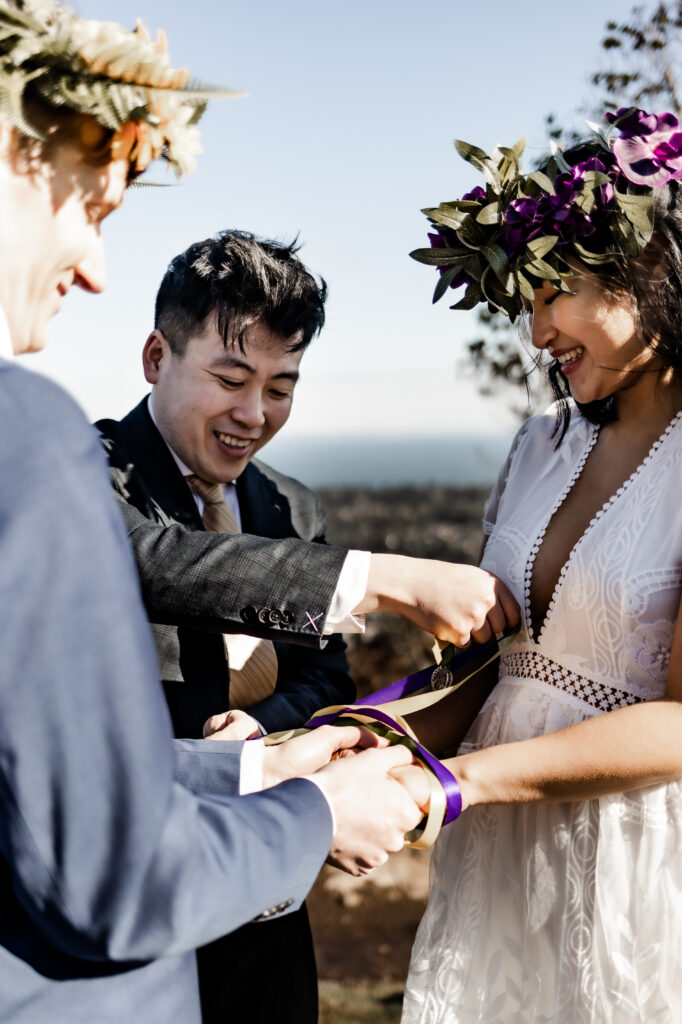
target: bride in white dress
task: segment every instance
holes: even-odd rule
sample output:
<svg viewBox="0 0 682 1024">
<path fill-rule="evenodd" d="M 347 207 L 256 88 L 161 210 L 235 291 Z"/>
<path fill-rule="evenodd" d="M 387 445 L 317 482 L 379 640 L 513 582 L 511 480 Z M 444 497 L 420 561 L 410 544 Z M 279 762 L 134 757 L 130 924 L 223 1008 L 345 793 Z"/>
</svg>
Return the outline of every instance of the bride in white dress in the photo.
<svg viewBox="0 0 682 1024">
<path fill-rule="evenodd" d="M 483 567 L 502 578 L 524 609 L 523 630 L 499 660 L 499 681 L 456 752 L 444 762 L 460 783 L 464 816 L 444 828 L 433 852 L 431 896 L 414 945 L 404 1004 L 403 1024 L 680 1024 L 682 1020 L 682 782 L 682 630 L 682 189 L 673 174 L 650 187 L 609 140 L 612 163 L 599 151 L 615 189 L 653 199 L 654 233 L 640 239 L 639 253 L 618 253 L 603 180 L 594 180 L 606 212 L 590 211 L 596 230 L 583 243 L 594 253 L 613 253 L 597 272 L 576 260 L 575 224 L 567 229 L 553 267 L 565 275 L 567 255 L 573 275 L 534 280 L 532 297 L 524 298 L 533 346 L 552 357 L 554 380 L 573 396 L 523 425 L 486 508 Z M 446 702 L 456 716 L 457 694 L 414 719 L 425 741 L 436 750 L 448 750 Z M 652 116 L 632 111 L 620 123 L 623 139 L 646 139 Z M 594 151 L 585 146 L 565 156 L 572 166 Z M 673 128 L 660 114 L 653 131 Z M 457 251 L 455 241 L 444 232 L 449 252 Z"/>
</svg>

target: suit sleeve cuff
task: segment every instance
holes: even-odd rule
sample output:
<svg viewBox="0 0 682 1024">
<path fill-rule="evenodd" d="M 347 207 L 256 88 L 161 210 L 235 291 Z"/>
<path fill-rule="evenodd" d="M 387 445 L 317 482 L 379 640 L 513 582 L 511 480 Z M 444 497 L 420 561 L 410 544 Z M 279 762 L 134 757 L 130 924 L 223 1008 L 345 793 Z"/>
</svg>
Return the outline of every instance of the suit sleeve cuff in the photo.
<svg viewBox="0 0 682 1024">
<path fill-rule="evenodd" d="M 315 774 L 303 776 L 301 777 L 311 782 L 316 786 L 323 796 L 326 802 L 330 812 L 332 823 L 332 835 L 335 835 L 336 831 L 336 820 L 333 807 L 326 792 L 323 784 Z"/>
</svg>

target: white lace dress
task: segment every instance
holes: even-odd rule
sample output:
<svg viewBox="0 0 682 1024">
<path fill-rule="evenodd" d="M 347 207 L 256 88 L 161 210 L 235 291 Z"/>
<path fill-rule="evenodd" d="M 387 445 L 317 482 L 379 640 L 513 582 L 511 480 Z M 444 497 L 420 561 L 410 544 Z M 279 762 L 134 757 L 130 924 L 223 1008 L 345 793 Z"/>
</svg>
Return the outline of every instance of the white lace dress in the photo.
<svg viewBox="0 0 682 1024">
<path fill-rule="evenodd" d="M 473 808 L 443 830 L 433 851 L 430 899 L 415 942 L 405 996 L 403 1024 L 682 1024 L 682 783 L 677 782 L 585 802 Z M 500 680 L 466 737 L 461 752 L 545 734 L 611 709 L 662 696 L 682 579 L 682 415 L 678 415 L 635 473 L 595 517 L 564 566 L 539 638 L 529 628 L 529 585 L 535 556 L 550 519 L 578 477 L 599 432 L 575 412 L 561 447 L 553 449 L 554 408 L 523 426 L 486 509 L 484 526 L 489 536 L 483 566 L 506 581 L 525 610 L 525 629 L 500 662 Z M 656 736 L 642 736 L 642 743 L 655 743 Z"/>
</svg>

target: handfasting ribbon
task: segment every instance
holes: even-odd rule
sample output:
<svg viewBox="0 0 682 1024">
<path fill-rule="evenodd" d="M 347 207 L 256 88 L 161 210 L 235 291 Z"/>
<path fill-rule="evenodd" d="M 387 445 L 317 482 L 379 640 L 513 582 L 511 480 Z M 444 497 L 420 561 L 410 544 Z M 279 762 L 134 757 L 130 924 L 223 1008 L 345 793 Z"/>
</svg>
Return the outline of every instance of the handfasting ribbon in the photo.
<svg viewBox="0 0 682 1024">
<path fill-rule="evenodd" d="M 327 724 L 344 724 L 348 719 L 383 733 L 387 729 L 393 742 L 403 742 L 411 749 L 427 773 L 431 790 L 428 814 L 424 825 L 406 836 L 407 844 L 423 849 L 433 844 L 441 827 L 456 819 L 461 813 L 462 803 L 460 790 L 456 778 L 418 739 L 403 717 L 436 703 L 461 687 L 480 671 L 498 658 L 515 638 L 520 626 L 499 640 L 493 639 L 484 644 L 458 651 L 450 644 L 444 649 L 441 664 L 420 670 L 360 699 L 353 704 L 326 707 L 315 713 L 303 728 L 265 735 L 264 743 L 274 745 L 310 729 Z M 488 650 L 493 652 L 484 662 L 455 683 L 453 672 Z"/>
</svg>

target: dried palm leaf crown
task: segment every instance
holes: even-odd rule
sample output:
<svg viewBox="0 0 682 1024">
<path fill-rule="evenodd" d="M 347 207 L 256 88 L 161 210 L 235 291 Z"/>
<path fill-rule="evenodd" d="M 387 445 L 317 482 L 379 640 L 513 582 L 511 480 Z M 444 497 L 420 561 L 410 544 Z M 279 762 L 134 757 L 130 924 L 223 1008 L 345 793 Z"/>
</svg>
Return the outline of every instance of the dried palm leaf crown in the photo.
<svg viewBox="0 0 682 1024">
<path fill-rule="evenodd" d="M 140 21 L 133 33 L 112 22 L 86 21 L 53 0 L 0 0 L 0 105 L 19 131 L 45 142 L 45 138 L 39 127 L 31 122 L 25 103 L 27 92 L 57 107 L 92 116 L 106 129 L 114 133 L 114 142 L 123 141 L 134 173 L 141 173 L 152 159 L 165 158 L 178 176 L 195 168 L 195 155 L 201 151 L 197 124 L 211 98 L 242 95 L 234 91 L 201 86 L 191 81 L 188 70 L 171 68 L 164 34 L 160 31 L 154 43 Z"/>
<path fill-rule="evenodd" d="M 571 259 L 596 267 L 639 255 L 650 240 L 654 229 L 654 190 L 682 177 L 682 136 L 677 119 L 671 113 L 649 114 L 635 108 L 623 108 L 615 114 L 606 113 L 607 129 L 590 124 L 594 136 L 565 154 L 556 146 L 542 169 L 525 175 L 520 168 L 524 139 L 511 148 L 498 146 L 491 155 L 462 141 L 454 141 L 459 154 L 485 175 L 486 187 L 477 186 L 461 199 L 423 210 L 436 231 L 428 235 L 432 246 L 410 253 L 417 261 L 437 267 L 441 275 L 432 299 L 435 303 L 450 288 L 467 287 L 463 297 L 451 309 L 470 309 L 482 302 L 515 320 L 525 299 L 532 302 L 534 290 L 549 280 L 556 289 L 570 293 Z"/>
</svg>

